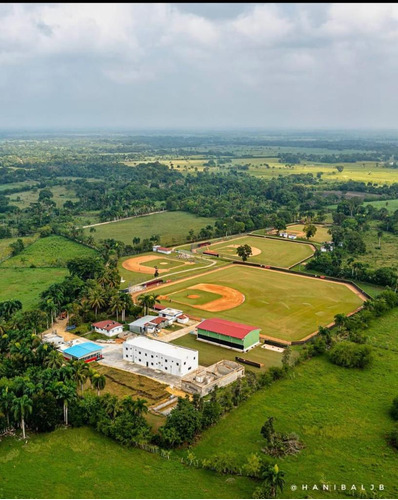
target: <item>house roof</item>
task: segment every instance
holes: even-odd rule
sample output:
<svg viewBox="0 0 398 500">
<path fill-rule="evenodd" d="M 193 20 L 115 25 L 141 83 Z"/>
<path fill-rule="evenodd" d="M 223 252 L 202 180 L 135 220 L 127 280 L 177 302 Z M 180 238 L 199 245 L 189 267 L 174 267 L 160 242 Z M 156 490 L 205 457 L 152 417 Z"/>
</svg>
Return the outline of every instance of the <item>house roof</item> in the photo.
<svg viewBox="0 0 398 500">
<path fill-rule="evenodd" d="M 182 314 L 181 313 L 178 317 L 178 319 L 185 319 L 188 317 L 186 315 Z"/>
<path fill-rule="evenodd" d="M 171 251 L 171 249 L 169 248 L 159 246 L 158 248 L 157 246 L 157 250 L 167 251 Z"/>
<path fill-rule="evenodd" d="M 208 319 L 199 324 L 197 328 L 224 335 L 240 339 L 242 339 L 248 335 L 251 331 L 259 329 L 259 327 L 251 326 L 246 324 L 238 323 L 222 319 L 216 318 Z"/>
<path fill-rule="evenodd" d="M 148 323 L 157 318 L 156 316 L 148 315 L 141 318 L 140 318 L 129 324 L 129 326 L 133 326 L 131 325 L 142 327 L 140 326 L 144 326 Z"/>
<path fill-rule="evenodd" d="M 93 327 L 104 329 L 108 331 L 109 331 L 117 327 L 123 326 L 123 325 L 115 321 L 111 320 L 105 320 L 103 321 L 102 321 L 95 323 L 92 324 Z"/>
<path fill-rule="evenodd" d="M 161 317 L 158 317 L 150 321 L 150 323 L 155 324 L 157 325 L 165 322 L 166 321 L 165 318 Z"/>
<path fill-rule="evenodd" d="M 188 354 L 192 354 L 194 352 L 198 355 L 198 351 L 190 348 L 182 347 L 165 342 L 148 338 L 144 336 L 139 336 L 126 340 L 125 344 L 150 350 L 159 354 L 166 355 L 176 358 L 185 358 Z"/>
<path fill-rule="evenodd" d="M 157 310 L 161 310 L 166 309 L 166 306 L 164 306 L 160 304 L 155 304 L 152 308 L 152 309 Z"/>
<path fill-rule="evenodd" d="M 63 353 L 79 358 L 99 351 L 103 349 L 103 347 L 91 342 L 83 342 L 85 343 L 77 344 L 64 350 L 63 349 Z"/>
</svg>

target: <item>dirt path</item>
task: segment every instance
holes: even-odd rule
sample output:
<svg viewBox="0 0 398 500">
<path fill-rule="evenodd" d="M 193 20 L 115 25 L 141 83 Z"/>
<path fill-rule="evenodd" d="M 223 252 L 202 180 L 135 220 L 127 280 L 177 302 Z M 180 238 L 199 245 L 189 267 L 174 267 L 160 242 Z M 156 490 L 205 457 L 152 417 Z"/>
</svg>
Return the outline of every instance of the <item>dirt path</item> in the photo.
<svg viewBox="0 0 398 500">
<path fill-rule="evenodd" d="M 97 223 L 89 225 L 83 226 L 83 229 L 98 226 L 109 224 L 132 219 L 141 217 L 145 217 L 151 215 L 168 212 L 166 211 L 168 210 L 165 210 L 161 211 L 156 211 L 146 214 L 139 215 L 122 218 L 117 220 L 101 222 L 102 223 Z"/>
</svg>

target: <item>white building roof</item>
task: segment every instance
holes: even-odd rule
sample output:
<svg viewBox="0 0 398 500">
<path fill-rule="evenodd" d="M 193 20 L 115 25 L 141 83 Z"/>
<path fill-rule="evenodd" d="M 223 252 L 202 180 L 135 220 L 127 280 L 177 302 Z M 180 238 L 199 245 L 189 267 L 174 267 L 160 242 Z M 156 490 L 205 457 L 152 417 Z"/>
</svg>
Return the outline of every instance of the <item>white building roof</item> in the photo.
<svg viewBox="0 0 398 500">
<path fill-rule="evenodd" d="M 139 347 L 158 353 L 158 354 L 167 355 L 171 357 L 180 358 L 186 356 L 188 350 L 191 355 L 194 351 L 198 355 L 198 351 L 188 348 L 178 346 L 168 343 L 156 340 L 150 339 L 143 336 L 139 336 L 126 340 L 125 344 L 132 346 Z"/>
<path fill-rule="evenodd" d="M 164 314 L 172 316 L 177 316 L 183 313 L 183 311 L 182 310 L 178 310 L 173 308 L 168 307 L 162 310 L 161 309 L 161 314 Z"/>
<path fill-rule="evenodd" d="M 157 317 L 157 316 L 148 315 L 146 316 L 145 316 L 136 320 L 129 324 L 129 326 L 134 325 L 134 326 L 138 326 L 140 327 L 145 325 L 149 322 Z"/>
</svg>

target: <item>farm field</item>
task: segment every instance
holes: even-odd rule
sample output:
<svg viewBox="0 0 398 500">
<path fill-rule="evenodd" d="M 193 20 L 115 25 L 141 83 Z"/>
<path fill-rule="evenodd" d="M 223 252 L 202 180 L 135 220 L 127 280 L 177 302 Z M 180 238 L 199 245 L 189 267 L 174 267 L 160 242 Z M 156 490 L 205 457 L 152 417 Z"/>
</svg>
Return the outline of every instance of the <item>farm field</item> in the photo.
<svg viewBox="0 0 398 500">
<path fill-rule="evenodd" d="M 315 235 L 308 240 L 309 242 L 320 243 L 331 240 L 331 236 L 328 232 L 328 228 L 321 225 L 315 224 L 317 231 Z M 287 226 L 286 232 L 290 234 L 296 234 L 298 238 L 308 241 L 303 233 L 304 225 L 302 224 L 295 224 Z M 260 230 L 256 230 L 253 234 L 266 235 L 267 233 L 265 229 Z"/>
<path fill-rule="evenodd" d="M 368 489 L 372 483 L 386 485 L 381 498 L 396 498 L 398 494 L 396 471 L 398 467 L 398 454 L 386 444 L 385 437 L 394 425 L 388 411 L 397 392 L 396 385 L 396 368 L 398 360 L 398 338 L 396 334 L 398 311 L 393 311 L 388 316 L 377 320 L 366 333 L 375 346 L 375 357 L 373 365 L 366 370 L 346 369 L 332 364 L 323 356 L 309 361 L 296 368 L 290 378 L 277 382 L 269 388 L 261 390 L 223 419 L 214 427 L 204 432 L 201 439 L 193 450 L 196 456 L 207 457 L 223 452 L 236 454 L 238 461 L 242 461 L 252 452 L 260 453 L 264 442 L 260 434 L 260 429 L 267 416 L 275 416 L 275 430 L 287 433 L 296 432 L 306 446 L 299 455 L 287 457 L 277 462 L 285 472 L 286 485 L 282 497 L 308 498 L 308 491 L 291 491 L 291 485 L 328 483 L 332 484 L 363 485 Z M 337 495 L 347 498 L 344 493 L 334 492 L 311 491 L 311 498 L 333 498 Z M 368 498 L 373 497 L 368 490 Z"/>
<path fill-rule="evenodd" d="M 22 302 L 24 310 L 31 308 L 37 305 L 40 293 L 54 283 L 59 282 L 69 273 L 65 268 L 8 268 L 2 267 L 0 270 L 0 302 L 5 300 L 16 299 Z"/>
<path fill-rule="evenodd" d="M 27 237 L 19 237 L 21 238 L 16 237 L 10 238 L 0 239 L 0 261 L 9 257 L 10 256 L 12 251 L 9 247 L 9 245 L 17 241 L 17 239 L 21 239 L 23 242 L 25 246 L 32 244 L 38 237 L 39 236 L 31 236 Z"/>
<path fill-rule="evenodd" d="M 31 245 L 27 247 L 19 254 L 5 261 L 1 264 L 1 268 L 28 268 L 32 266 L 39 267 L 66 267 L 67 261 L 77 257 L 87 257 L 94 256 L 98 253 L 94 250 L 85 246 L 58 235 L 54 235 L 44 238 L 40 238 Z"/>
<path fill-rule="evenodd" d="M 188 334 L 171 342 L 173 344 L 197 350 L 199 353 L 199 364 L 205 366 L 211 365 L 223 359 L 235 361 L 235 357 L 239 356 L 249 360 L 259 362 L 264 364 L 264 366 L 260 368 L 253 367 L 249 365 L 243 364 L 246 370 L 248 370 L 256 372 L 265 371 L 272 366 L 281 366 L 282 354 L 271 350 L 265 349 L 259 346 L 245 353 L 240 353 L 236 351 L 196 340 L 196 335 Z"/>
<path fill-rule="evenodd" d="M 120 285 L 123 288 L 128 285 L 140 283 L 154 278 L 155 271 L 154 266 L 158 266 L 159 277 L 173 273 L 179 273 L 183 271 L 182 275 L 176 274 L 178 278 L 189 275 L 196 270 L 211 264 L 211 262 L 201 259 L 196 259 L 191 262 L 177 258 L 176 254 L 166 255 L 161 256 L 161 254 L 152 252 L 133 256 L 124 257 L 120 259 L 118 267 L 120 275 L 126 281 Z M 171 279 L 171 276 L 167 276 L 167 279 Z"/>
<path fill-rule="evenodd" d="M 394 213 L 397 209 L 398 211 L 398 199 L 392 199 L 390 200 L 380 200 L 368 202 L 364 202 L 364 205 L 371 205 L 378 209 L 385 208 L 391 213 Z"/>
<path fill-rule="evenodd" d="M 242 259 L 236 253 L 236 248 L 241 245 L 247 244 L 252 247 L 253 255 L 249 257 L 248 262 L 252 262 L 281 267 L 290 267 L 303 260 L 312 256 L 314 252 L 310 245 L 294 243 L 286 241 L 252 236 L 245 236 L 239 238 L 231 239 L 218 243 L 214 243 L 207 247 L 203 247 L 197 250 L 200 253 L 207 249 L 217 252 L 223 257 L 227 257 L 236 260 Z"/>
<path fill-rule="evenodd" d="M 139 237 L 141 240 L 148 239 L 153 235 L 159 235 L 161 244 L 165 246 L 171 246 L 185 242 L 188 234 L 191 229 L 196 233 L 202 228 L 214 224 L 215 219 L 199 217 L 189 213 L 178 211 L 180 212 L 167 212 L 145 216 L 138 217 L 122 221 L 118 221 L 106 224 L 95 226 L 95 232 L 91 234 L 97 242 L 101 239 L 113 238 L 122 241 L 126 244 L 132 244 L 133 237 Z M 89 235 L 89 228 L 85 228 L 85 232 Z"/>
<path fill-rule="evenodd" d="M 181 308 L 186 313 L 195 317 L 206 318 L 215 316 L 256 326 L 262 329 L 261 334 L 287 341 L 300 340 L 318 329 L 320 325 L 325 326 L 331 322 L 337 313 L 349 313 L 362 305 L 362 300 L 345 285 L 274 271 L 237 265 L 232 265 L 213 271 L 169 285 L 157 287 L 156 293 L 161 295 L 161 304 Z M 218 308 L 216 303 L 200 304 L 201 290 L 208 291 L 219 294 L 223 307 Z"/>
<path fill-rule="evenodd" d="M 51 433 L 30 436 L 28 443 L 12 438 L 4 438 L 0 444 L 0 498 L 250 498 L 256 486 L 255 482 L 246 478 L 217 475 L 213 472 L 186 467 L 175 459 L 166 460 L 157 455 L 137 449 L 126 448 L 88 428 L 59 429 Z"/>
<path fill-rule="evenodd" d="M 10 203 L 11 205 L 15 205 L 21 209 L 28 207 L 32 203 L 36 203 L 38 200 L 40 190 L 36 189 L 13 194 L 9 195 Z M 57 207 L 61 208 L 65 202 L 69 200 L 75 202 L 79 200 L 75 195 L 74 189 L 73 191 L 64 186 L 51 186 L 49 188 L 53 194 L 52 200 L 56 203 Z"/>
</svg>

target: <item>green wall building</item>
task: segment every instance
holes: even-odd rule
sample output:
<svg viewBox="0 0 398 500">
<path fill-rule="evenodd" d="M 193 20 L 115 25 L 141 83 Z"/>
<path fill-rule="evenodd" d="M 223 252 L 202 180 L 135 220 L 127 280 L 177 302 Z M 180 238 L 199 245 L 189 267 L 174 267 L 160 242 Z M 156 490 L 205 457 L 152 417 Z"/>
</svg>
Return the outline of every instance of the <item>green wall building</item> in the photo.
<svg viewBox="0 0 398 500">
<path fill-rule="evenodd" d="M 259 338 L 260 328 L 248 325 L 217 318 L 208 319 L 199 324 L 197 328 L 197 339 L 207 341 L 218 345 L 235 349 L 243 352 L 253 347 L 259 343 Z"/>
</svg>

